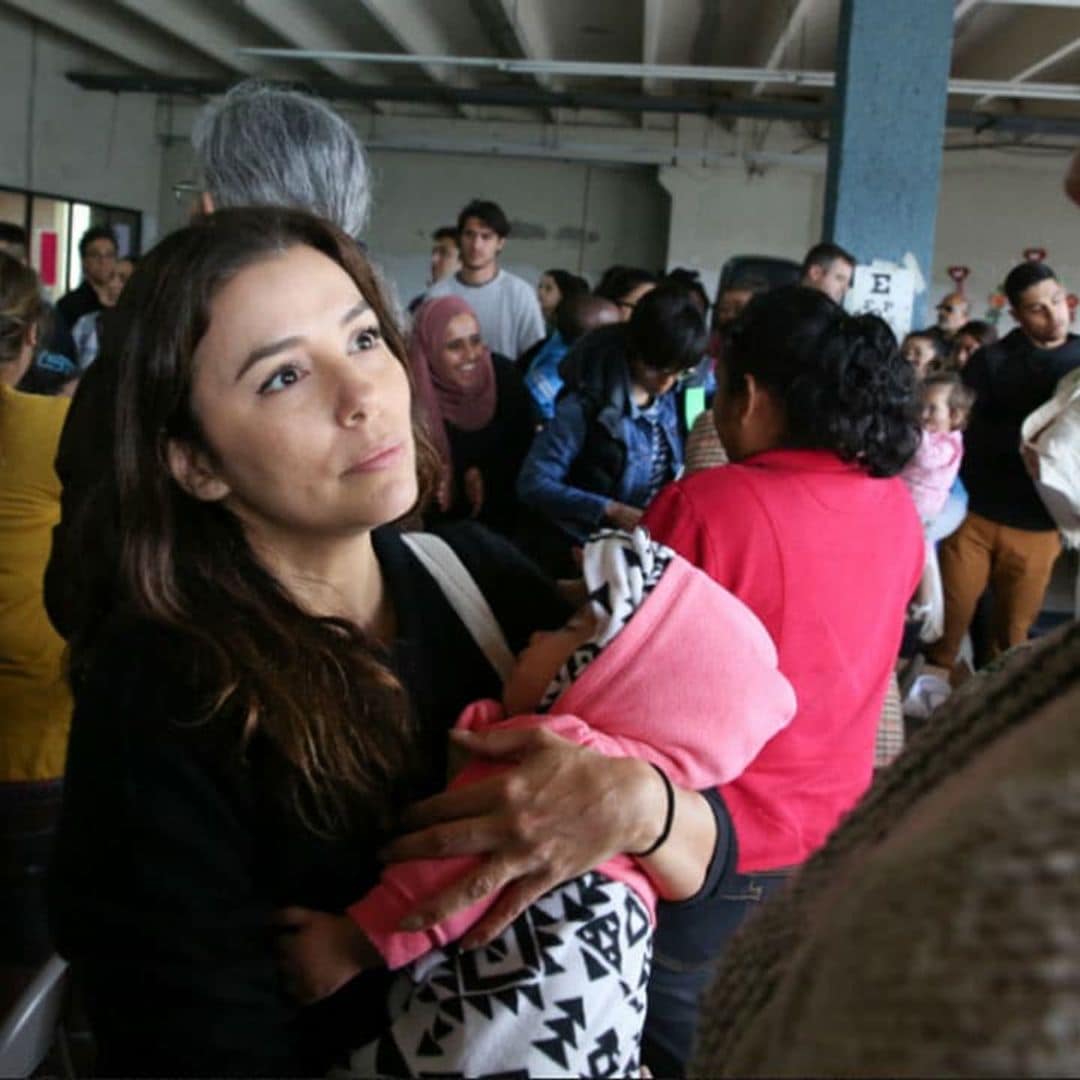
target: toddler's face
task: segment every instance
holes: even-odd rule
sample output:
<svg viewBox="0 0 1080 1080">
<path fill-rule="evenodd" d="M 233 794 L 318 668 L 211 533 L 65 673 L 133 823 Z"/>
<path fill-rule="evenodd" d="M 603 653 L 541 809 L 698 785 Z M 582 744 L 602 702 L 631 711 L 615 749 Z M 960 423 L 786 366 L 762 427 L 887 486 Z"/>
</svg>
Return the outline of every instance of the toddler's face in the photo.
<svg viewBox="0 0 1080 1080">
<path fill-rule="evenodd" d="M 535 710 L 551 682 L 576 649 L 588 642 L 597 631 L 597 618 L 591 606 L 587 604 L 575 612 L 564 626 L 552 631 L 537 631 L 531 637 L 528 644 L 519 654 L 515 665 L 503 688 L 503 705 L 510 716 Z"/>
<path fill-rule="evenodd" d="M 936 433 L 950 431 L 953 426 L 953 416 L 949 406 L 949 387 L 944 385 L 925 388 L 922 395 L 922 425 L 925 430 Z"/>
</svg>

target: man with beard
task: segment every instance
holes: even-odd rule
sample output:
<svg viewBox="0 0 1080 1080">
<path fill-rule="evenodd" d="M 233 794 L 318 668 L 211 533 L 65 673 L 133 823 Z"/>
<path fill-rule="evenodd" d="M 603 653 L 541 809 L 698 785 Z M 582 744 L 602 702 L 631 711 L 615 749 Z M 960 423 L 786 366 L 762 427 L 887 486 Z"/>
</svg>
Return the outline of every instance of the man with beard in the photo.
<svg viewBox="0 0 1080 1080">
<path fill-rule="evenodd" d="M 1024 641 L 1040 610 L 1061 543 L 1057 527 L 1040 498 L 1020 456 L 1020 431 L 1024 418 L 1051 397 L 1059 380 L 1080 364 L 1080 338 L 1069 332 L 1070 316 L 1065 290 L 1051 268 L 1039 262 L 1025 262 L 1014 268 L 1006 278 L 1005 289 L 1017 327 L 997 343 L 978 349 L 961 374 L 976 396 L 965 438 L 965 454 L 961 475 L 969 494 L 968 514 L 960 528 L 942 542 L 939 552 L 946 606 L 944 635 L 927 654 L 932 663 L 952 669 L 979 596 L 989 583 L 993 591 L 992 650 L 995 654 Z"/>
</svg>

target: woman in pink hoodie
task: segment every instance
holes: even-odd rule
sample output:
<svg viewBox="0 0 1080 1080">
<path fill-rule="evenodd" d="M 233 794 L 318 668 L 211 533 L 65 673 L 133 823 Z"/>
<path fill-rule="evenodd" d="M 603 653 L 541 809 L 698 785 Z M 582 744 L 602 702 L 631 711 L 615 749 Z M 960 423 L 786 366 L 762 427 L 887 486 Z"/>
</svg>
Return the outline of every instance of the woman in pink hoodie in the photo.
<svg viewBox="0 0 1080 1080">
<path fill-rule="evenodd" d="M 348 918 L 293 908 L 282 915 L 294 932 L 283 939 L 284 964 L 298 995 L 310 1001 L 326 996 L 365 967 L 381 964 L 400 970 L 388 1033 L 353 1053 L 349 1067 L 356 1075 L 478 1075 L 514 1071 L 514 1075 L 637 1075 L 658 891 L 633 856 L 620 855 L 553 890 L 529 908 L 495 941 L 476 951 L 454 946 L 494 902 L 493 896 L 437 925 L 418 925 L 423 903 L 476 866 L 470 857 L 405 862 L 387 868 L 379 885 L 348 910 Z M 665 781 L 697 789 L 733 780 L 795 712 L 794 692 L 777 669 L 776 649 L 760 622 L 737 598 L 639 528 L 633 534 L 603 531 L 586 545 L 583 571 L 589 599 L 560 630 L 535 634 L 504 684 L 503 701 L 478 701 L 460 716 L 458 731 L 539 727 L 609 755 L 638 757 L 651 763 Z M 505 767 L 473 758 L 453 780 L 452 787 L 468 787 Z M 650 853 L 663 847 L 675 802 L 669 799 L 668 819 Z M 680 882 L 681 900 L 701 890 L 701 881 Z"/>
</svg>

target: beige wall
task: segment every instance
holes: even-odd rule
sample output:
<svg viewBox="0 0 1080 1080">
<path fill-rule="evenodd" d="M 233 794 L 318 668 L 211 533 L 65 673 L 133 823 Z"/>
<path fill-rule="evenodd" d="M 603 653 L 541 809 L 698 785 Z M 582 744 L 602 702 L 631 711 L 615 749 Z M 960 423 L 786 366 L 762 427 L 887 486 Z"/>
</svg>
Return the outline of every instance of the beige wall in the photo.
<svg viewBox="0 0 1080 1080">
<path fill-rule="evenodd" d="M 798 130 L 775 124 L 771 137 L 752 146 L 737 133 L 724 133 L 712 139 L 713 164 L 687 162 L 660 168 L 660 180 L 673 196 L 667 262 L 694 265 L 708 278 L 732 255 L 755 253 L 799 258 L 809 245 L 820 239 L 824 203 L 825 147 L 813 147 Z M 973 302 L 973 317 L 984 317 L 990 297 L 1027 247 L 1045 247 L 1049 262 L 1069 287 L 1080 294 L 1080 212 L 1064 195 L 1062 186 L 1069 150 L 959 149 L 945 152 L 930 289 L 930 306 L 952 287 L 947 267 L 966 264 L 972 270 L 966 289 Z"/>
<path fill-rule="evenodd" d="M 584 274 L 595 282 L 605 267 L 617 262 L 657 269 L 665 263 L 668 200 L 651 168 L 444 154 L 374 151 L 370 156 L 374 182 L 374 207 L 366 240 L 407 300 L 423 287 L 427 275 L 431 231 L 437 226 L 454 223 L 459 209 L 474 197 L 491 198 L 502 206 L 513 224 L 502 264 L 534 283 L 546 268 L 561 268 Z"/>
<path fill-rule="evenodd" d="M 148 95 L 113 95 L 83 91 L 65 78 L 67 70 L 93 70 L 102 63 L 100 57 L 43 28 L 34 29 L 29 20 L 0 8 L 0 185 L 31 189 L 70 198 L 105 203 L 143 212 L 143 242 L 157 234 L 161 153 L 155 136 L 156 100 Z"/>
</svg>

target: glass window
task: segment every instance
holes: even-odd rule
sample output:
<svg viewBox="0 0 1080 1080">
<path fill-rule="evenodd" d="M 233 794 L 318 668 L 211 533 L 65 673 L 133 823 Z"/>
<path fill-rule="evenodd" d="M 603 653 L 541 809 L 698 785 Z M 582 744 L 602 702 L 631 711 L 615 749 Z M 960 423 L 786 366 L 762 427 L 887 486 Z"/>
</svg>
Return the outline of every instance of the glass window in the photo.
<svg viewBox="0 0 1080 1080">
<path fill-rule="evenodd" d="M 69 219 L 69 201 L 36 196 L 32 200 L 30 229 L 32 254 L 31 263 L 38 272 L 46 295 L 53 303 L 68 291 L 66 269 L 69 257 L 70 226 Z"/>
<path fill-rule="evenodd" d="M 0 188 L 0 221 L 10 221 L 27 228 L 30 239 L 30 262 L 41 278 L 44 293 L 53 302 L 82 282 L 82 269 L 77 240 L 93 225 L 108 225 L 116 232 L 118 252 L 121 256 L 139 255 L 141 247 L 141 214 L 136 211 L 30 192 Z"/>
</svg>

